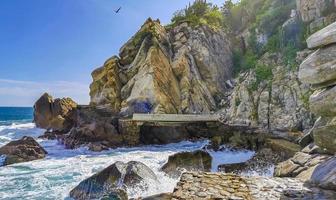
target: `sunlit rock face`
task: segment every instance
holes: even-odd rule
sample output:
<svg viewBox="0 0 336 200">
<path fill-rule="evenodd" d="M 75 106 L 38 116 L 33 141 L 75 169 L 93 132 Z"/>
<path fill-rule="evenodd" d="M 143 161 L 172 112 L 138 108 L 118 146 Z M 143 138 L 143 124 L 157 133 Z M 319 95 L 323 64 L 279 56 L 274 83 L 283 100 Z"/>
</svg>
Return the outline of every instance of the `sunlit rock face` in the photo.
<svg viewBox="0 0 336 200">
<path fill-rule="evenodd" d="M 91 105 L 110 109 L 114 112 L 127 116 L 133 113 L 208 113 L 217 109 L 217 105 L 227 88 L 226 81 L 231 79 L 232 63 L 232 55 L 229 41 L 224 33 L 220 31 L 214 31 L 206 26 L 191 27 L 186 22 L 168 30 L 157 21 L 148 19 L 138 32 L 120 49 L 119 56 L 115 56 L 109 59 L 102 67 L 97 69 L 92 73 L 93 81 L 90 87 Z"/>
</svg>

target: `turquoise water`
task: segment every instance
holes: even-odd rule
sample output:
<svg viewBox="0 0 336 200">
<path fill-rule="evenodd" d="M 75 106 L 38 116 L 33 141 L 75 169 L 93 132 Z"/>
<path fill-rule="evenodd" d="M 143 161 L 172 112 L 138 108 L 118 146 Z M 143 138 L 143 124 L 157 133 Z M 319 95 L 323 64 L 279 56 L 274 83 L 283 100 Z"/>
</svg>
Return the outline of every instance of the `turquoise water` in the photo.
<svg viewBox="0 0 336 200">
<path fill-rule="evenodd" d="M 55 140 L 43 140 L 38 138 L 45 130 L 37 128 L 33 122 L 33 108 L 0 108 L 0 147 L 11 141 L 19 139 L 25 136 L 30 136 L 35 138 L 48 152 L 48 156 L 44 159 L 2 167 L 0 167 L 0 200 L 20 200 L 68 199 L 69 191 L 76 186 L 79 182 L 103 169 L 117 161 L 127 162 L 130 161 L 137 161 L 142 162 L 151 168 L 157 176 L 160 183 L 152 184 L 150 188 L 144 190 L 137 188 L 128 188 L 128 193 L 130 197 L 147 196 L 165 192 L 172 192 L 178 180 L 167 177 L 160 169 L 162 165 L 166 162 L 169 156 L 175 153 L 183 151 L 191 151 L 199 149 L 208 143 L 208 141 L 190 142 L 187 141 L 175 144 L 137 147 L 138 148 L 123 148 L 115 149 L 98 153 L 91 152 L 85 147 L 74 150 L 65 149 L 64 146 Z M 219 164 L 234 163 L 247 160 L 252 157 L 254 153 L 250 151 L 239 151 L 239 152 L 227 150 L 222 152 L 209 152 L 213 157 L 213 170 L 214 172 Z"/>
<path fill-rule="evenodd" d="M 31 122 L 33 119 L 33 108 L 31 107 L 0 107 L 0 126 L 3 125 L 9 125 L 13 123 L 24 123 Z"/>
</svg>

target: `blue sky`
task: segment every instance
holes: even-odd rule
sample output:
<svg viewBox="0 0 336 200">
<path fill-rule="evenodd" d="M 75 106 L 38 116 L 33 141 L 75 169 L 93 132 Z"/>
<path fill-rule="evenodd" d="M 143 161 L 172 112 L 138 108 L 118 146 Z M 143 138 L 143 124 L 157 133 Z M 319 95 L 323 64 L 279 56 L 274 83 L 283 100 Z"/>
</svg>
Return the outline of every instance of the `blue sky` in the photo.
<svg viewBox="0 0 336 200">
<path fill-rule="evenodd" d="M 91 81 L 91 72 L 96 68 L 102 65 L 106 59 L 117 53 L 122 44 L 128 40 L 139 28 L 148 17 L 159 18 L 163 24 L 169 23 L 172 15 L 176 10 L 184 8 L 190 0 L 68 0 L 0 0 L 0 106 L 31 106 L 42 93 L 46 91 L 57 97 L 69 96 L 81 104 L 87 104 L 89 100 L 89 85 Z M 122 6 L 120 14 L 115 14 L 113 10 L 118 8 Z M 208 1 L 221 5 L 225 0 Z"/>
</svg>

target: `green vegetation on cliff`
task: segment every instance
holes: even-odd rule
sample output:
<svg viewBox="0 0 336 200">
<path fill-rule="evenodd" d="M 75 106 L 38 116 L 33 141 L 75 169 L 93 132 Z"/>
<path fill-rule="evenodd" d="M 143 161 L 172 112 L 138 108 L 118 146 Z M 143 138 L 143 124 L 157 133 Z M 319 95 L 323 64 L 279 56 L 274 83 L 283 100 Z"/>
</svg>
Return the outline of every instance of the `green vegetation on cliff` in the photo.
<svg viewBox="0 0 336 200">
<path fill-rule="evenodd" d="M 192 26 L 205 25 L 206 25 L 215 30 L 221 29 L 223 24 L 223 14 L 219 8 L 218 6 L 212 4 L 207 2 L 204 0 L 196 0 L 193 4 L 189 4 L 186 8 L 178 11 L 174 13 L 174 15 L 171 21 L 173 25 L 178 24 L 184 21 L 185 21 L 189 22 Z"/>
</svg>

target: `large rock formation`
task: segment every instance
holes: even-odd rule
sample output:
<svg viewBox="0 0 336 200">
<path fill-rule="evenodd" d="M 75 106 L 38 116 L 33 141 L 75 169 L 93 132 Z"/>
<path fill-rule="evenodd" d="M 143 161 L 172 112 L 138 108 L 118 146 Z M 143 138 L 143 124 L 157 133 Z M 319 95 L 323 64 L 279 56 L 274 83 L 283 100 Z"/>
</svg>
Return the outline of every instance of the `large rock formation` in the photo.
<svg viewBox="0 0 336 200">
<path fill-rule="evenodd" d="M 102 108 L 102 107 L 111 109 L 115 114 L 120 112 L 125 116 L 135 113 L 208 113 L 217 108 L 217 104 L 222 97 L 226 89 L 226 80 L 231 78 L 232 63 L 230 45 L 224 33 L 220 31 L 215 31 L 205 26 L 200 26 L 196 28 L 190 27 L 187 23 L 183 23 L 169 30 L 162 26 L 159 21 L 155 21 L 148 19 L 138 32 L 120 49 L 119 57 L 115 56 L 106 61 L 103 67 L 99 68 L 92 73 L 93 81 L 90 87 L 91 105 Z"/>
<path fill-rule="evenodd" d="M 50 130 L 64 132 L 68 131 L 73 125 L 72 115 L 77 105 L 73 100 L 69 98 L 57 99 L 54 100 L 49 94 L 45 93 L 38 99 L 34 106 L 34 121 L 37 127 Z"/>
<path fill-rule="evenodd" d="M 22 139 L 15 141 L 13 141 L 0 148 L 0 159 L 4 161 L 2 163 L 0 160 L 0 166 L 13 164 L 18 163 L 31 161 L 44 158 L 45 157 L 47 153 L 33 138 L 29 137 L 23 137 Z"/>
<path fill-rule="evenodd" d="M 335 96 L 336 78 L 335 69 L 336 63 L 336 40 L 334 39 L 336 34 L 336 22 L 309 37 L 307 41 L 309 47 L 321 47 L 312 54 L 301 64 L 299 72 L 299 77 L 301 81 L 308 84 L 312 84 L 313 88 L 317 90 L 310 97 L 309 101 L 312 113 L 322 117 L 318 120 L 317 120 L 312 131 L 315 144 L 322 148 L 326 152 L 332 154 L 336 153 L 336 126 L 335 119 L 336 115 L 335 106 L 336 94 Z"/>
<path fill-rule="evenodd" d="M 148 187 L 149 182 L 147 181 L 157 182 L 157 178 L 153 171 L 143 164 L 143 163 L 132 161 L 127 163 L 117 162 L 108 167 L 102 171 L 94 175 L 83 181 L 76 187 L 70 192 L 70 197 L 78 200 L 83 199 L 99 199 L 107 195 L 118 196 L 122 200 L 127 199 L 127 194 L 122 190 L 126 190 L 126 187 L 130 188 L 135 187 L 139 185 L 142 187 Z"/>
</svg>

